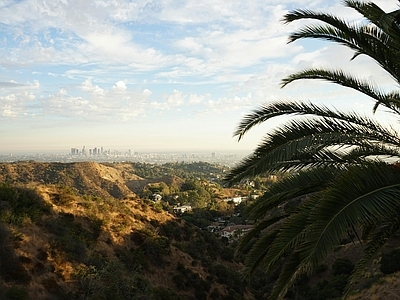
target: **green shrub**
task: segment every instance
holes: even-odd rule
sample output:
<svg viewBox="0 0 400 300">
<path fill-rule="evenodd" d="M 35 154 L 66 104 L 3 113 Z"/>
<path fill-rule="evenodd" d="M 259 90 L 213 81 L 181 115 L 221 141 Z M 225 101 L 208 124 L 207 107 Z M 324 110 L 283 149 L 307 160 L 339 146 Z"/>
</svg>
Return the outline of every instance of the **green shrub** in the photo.
<svg viewBox="0 0 400 300">
<path fill-rule="evenodd" d="M 139 249 L 140 249 L 145 253 L 146 257 L 153 265 L 158 266 L 160 267 L 164 265 L 164 261 L 163 256 L 170 253 L 170 242 L 168 238 L 160 236 L 155 236 L 157 237 L 147 237 L 143 244 L 141 245 Z"/>
<path fill-rule="evenodd" d="M 339 258 L 337 259 L 336 259 L 332 266 L 332 270 L 333 270 L 332 274 L 335 275 L 347 274 L 350 275 L 354 268 L 354 264 L 347 258 Z"/>
<path fill-rule="evenodd" d="M 82 289 L 84 299 L 105 299 L 103 300 L 111 299 L 116 300 L 133 299 L 137 299 L 138 290 L 135 285 L 135 274 L 130 274 L 130 277 L 124 276 L 124 269 L 121 264 L 114 262 L 110 262 L 98 270 L 95 266 L 88 266 L 79 267 L 74 274 Z"/>
<path fill-rule="evenodd" d="M 308 295 L 307 300 L 320 300 L 333 299 L 341 296 L 341 292 L 339 291 L 331 284 L 328 281 L 324 280 L 325 281 L 318 282 L 314 287 L 310 289 Z"/>
<path fill-rule="evenodd" d="M 386 254 L 383 254 L 381 260 L 380 271 L 385 274 L 390 274 L 400 270 L 400 249 L 396 249 Z"/>
<path fill-rule="evenodd" d="M 222 264 L 213 264 L 209 269 L 211 275 L 214 275 L 219 283 L 227 285 L 230 289 L 232 289 L 236 292 L 241 294 L 243 291 L 243 286 L 244 286 L 241 275 L 237 272 L 229 268 Z"/>
<path fill-rule="evenodd" d="M 14 249 L 10 246 L 2 246 L 0 249 L 0 276 L 4 281 L 8 282 L 12 282 L 22 284 L 28 284 L 31 280 L 31 278 L 21 263 L 19 259 L 15 256 Z"/>
<path fill-rule="evenodd" d="M 116 254 L 119 259 L 124 265 L 127 269 L 141 269 L 148 270 L 150 266 L 148 259 L 147 259 L 145 254 L 142 249 L 138 248 L 139 249 L 130 248 L 132 249 L 118 249 L 116 250 Z"/>
<path fill-rule="evenodd" d="M 336 275 L 332 277 L 331 284 L 336 290 L 340 292 L 340 294 L 343 292 L 347 284 L 349 277 L 349 275 L 347 274 L 339 274 L 341 275 Z"/>
<path fill-rule="evenodd" d="M 315 286 L 309 287 L 308 286 L 306 281 L 301 282 L 297 283 L 299 287 L 295 290 L 291 290 L 293 291 L 296 299 L 301 294 L 301 299 L 314 300 L 318 300 L 335 299 L 341 297 L 344 290 L 348 282 L 351 273 L 354 267 L 351 261 L 346 258 L 338 258 L 334 263 L 332 267 L 334 275 L 330 281 L 325 280 L 318 282 Z"/>
<path fill-rule="evenodd" d="M 53 244 L 55 248 L 67 254 L 69 258 L 81 262 L 86 262 L 88 247 L 95 243 L 100 233 L 100 223 L 84 217 L 86 223 L 91 227 L 89 231 L 80 224 L 81 223 L 75 221 L 74 215 L 66 213 L 60 213 L 56 219 L 47 219 L 45 225 L 48 230 L 55 235 L 54 242 Z"/>
<path fill-rule="evenodd" d="M 318 273 L 322 273 L 326 271 L 328 268 L 329 267 L 325 264 L 322 264 L 318 266 L 316 270 L 317 275 Z"/>
<path fill-rule="evenodd" d="M 159 287 L 155 288 L 154 288 L 152 292 L 152 299 L 157 300 L 181 300 L 186 299 L 167 288 Z"/>
<path fill-rule="evenodd" d="M 184 240 L 185 229 L 186 228 L 181 226 L 175 221 L 169 221 L 161 225 L 161 229 L 160 233 L 164 235 L 170 239 L 175 239 L 176 241 L 180 241 Z"/>
<path fill-rule="evenodd" d="M 27 290 L 23 287 L 17 286 L 12 286 L 5 292 L 5 296 L 7 300 L 28 300 L 29 298 Z"/>
<path fill-rule="evenodd" d="M 182 263 L 178 263 L 176 270 L 180 273 L 173 275 L 173 280 L 175 284 L 178 289 L 183 290 L 194 289 L 196 299 L 207 299 L 207 294 L 211 288 L 211 284 L 205 280 L 202 279 L 198 273 L 196 273 L 189 269 L 185 267 Z"/>
<path fill-rule="evenodd" d="M 29 219 L 33 222 L 38 221 L 43 214 L 50 211 L 49 205 L 45 203 L 41 196 L 34 190 L 26 188 L 15 187 L 5 184 L 0 184 L 0 221 L 11 224 L 20 225 L 27 219 Z"/>
</svg>

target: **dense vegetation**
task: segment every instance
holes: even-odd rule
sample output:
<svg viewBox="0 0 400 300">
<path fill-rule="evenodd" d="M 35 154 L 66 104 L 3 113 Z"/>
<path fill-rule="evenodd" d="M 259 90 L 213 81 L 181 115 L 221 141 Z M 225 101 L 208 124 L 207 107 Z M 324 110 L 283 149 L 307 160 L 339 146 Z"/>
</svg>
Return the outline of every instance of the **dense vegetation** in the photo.
<svg viewBox="0 0 400 300">
<path fill-rule="evenodd" d="M 192 162 L 194 163 L 176 162 L 167 163 L 160 165 L 156 164 L 144 163 L 138 163 L 134 162 L 136 163 L 131 163 L 136 175 L 149 179 L 154 178 L 159 178 L 165 175 L 174 175 L 186 180 L 187 179 L 206 179 L 212 181 L 221 182 L 224 174 L 228 168 L 225 166 L 212 164 L 205 162 Z"/>
<path fill-rule="evenodd" d="M 239 265 L 233 260 L 233 249 L 211 234 L 189 223 L 175 218 L 164 212 L 160 212 L 140 199 L 130 200 L 103 199 L 95 196 L 82 196 L 74 194 L 71 189 L 51 186 L 41 186 L 36 189 L 15 187 L 10 185 L 2 185 L 0 189 L 0 284 L 0 299 L 179 299 L 243 299 L 246 288 L 239 273 Z M 156 273 L 160 274 L 158 279 L 151 276 Z"/>
</svg>

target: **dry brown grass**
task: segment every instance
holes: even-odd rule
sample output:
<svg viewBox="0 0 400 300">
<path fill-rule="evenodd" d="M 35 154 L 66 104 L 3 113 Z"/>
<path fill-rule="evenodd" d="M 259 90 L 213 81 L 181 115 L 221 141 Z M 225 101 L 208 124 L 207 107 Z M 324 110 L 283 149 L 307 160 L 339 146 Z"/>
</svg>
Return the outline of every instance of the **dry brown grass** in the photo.
<svg viewBox="0 0 400 300">
<path fill-rule="evenodd" d="M 361 291 L 357 293 L 353 294 L 348 297 L 349 300 L 359 300 L 363 299 L 380 300 L 395 300 L 400 299 L 400 277 L 399 279 L 400 272 L 394 274 L 388 275 L 380 279 L 376 282 L 369 288 Z"/>
</svg>

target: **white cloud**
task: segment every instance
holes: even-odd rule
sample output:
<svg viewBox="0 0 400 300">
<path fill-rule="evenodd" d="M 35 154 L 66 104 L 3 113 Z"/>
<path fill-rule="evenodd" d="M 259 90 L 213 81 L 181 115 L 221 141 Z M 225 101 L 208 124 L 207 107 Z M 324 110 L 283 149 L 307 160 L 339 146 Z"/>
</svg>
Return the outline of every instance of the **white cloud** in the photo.
<svg viewBox="0 0 400 300">
<path fill-rule="evenodd" d="M 127 88 L 124 81 L 118 81 L 118 83 L 117 81 L 113 87 L 113 90 L 118 92 L 122 92 L 126 91 Z"/>
<path fill-rule="evenodd" d="M 146 89 L 144 89 L 142 93 L 142 94 L 145 98 L 149 98 L 152 94 L 152 92 L 150 90 Z"/>
<path fill-rule="evenodd" d="M 151 103 L 152 108 L 163 110 L 167 110 L 181 106 L 184 104 L 186 96 L 181 92 L 182 91 L 174 90 L 171 95 L 168 95 L 164 96 L 165 101 L 159 102 L 155 101 Z"/>
<path fill-rule="evenodd" d="M 189 104 L 199 104 L 201 103 L 210 96 L 209 94 L 207 95 L 190 94 L 189 97 Z"/>
<path fill-rule="evenodd" d="M 85 92 L 93 94 L 95 96 L 101 97 L 104 96 L 105 92 L 104 89 L 101 88 L 97 85 L 94 86 L 90 80 L 85 80 L 81 85 L 81 90 Z"/>
<path fill-rule="evenodd" d="M 11 86 L 2 87 L 0 95 L 0 114 L 5 117 L 42 116 L 42 117 L 49 116 L 65 118 L 74 118 L 101 122 L 114 121 L 128 121 L 138 116 L 143 113 L 148 99 L 152 93 L 150 90 L 139 91 L 131 90 L 125 85 L 124 81 L 119 81 L 109 90 L 102 88 L 98 85 L 94 85 L 90 80 L 85 80 L 79 87 L 83 96 L 75 96 L 66 88 L 61 88 L 55 93 L 46 96 L 42 95 L 38 98 L 34 92 L 26 91 L 27 85 Z M 39 87 L 39 82 L 35 81 L 30 87 Z M 10 93 L 11 88 L 14 92 Z"/>
<path fill-rule="evenodd" d="M 26 91 L 17 91 L 19 92 L 7 94 L 1 93 L 0 98 L 0 115 L 4 117 L 11 117 L 15 118 L 25 116 L 28 112 L 28 108 L 35 99 L 35 95 L 33 93 Z"/>
<path fill-rule="evenodd" d="M 251 93 L 247 95 L 242 97 L 236 96 L 229 98 L 226 97 L 220 98 L 216 100 L 211 100 L 211 99 L 206 102 L 206 112 L 211 111 L 220 113 L 221 112 L 232 111 L 245 108 L 245 107 L 249 107 L 249 106 L 253 101 L 253 97 Z"/>
</svg>

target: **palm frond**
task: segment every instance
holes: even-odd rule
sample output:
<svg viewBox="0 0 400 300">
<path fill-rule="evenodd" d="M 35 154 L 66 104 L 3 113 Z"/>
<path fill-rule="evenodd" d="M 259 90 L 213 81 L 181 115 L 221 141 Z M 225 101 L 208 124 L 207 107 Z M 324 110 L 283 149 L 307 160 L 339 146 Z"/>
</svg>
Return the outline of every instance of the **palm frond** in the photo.
<svg viewBox="0 0 400 300">
<path fill-rule="evenodd" d="M 323 195 L 323 201 L 320 201 L 318 207 L 310 213 L 310 225 L 309 230 L 310 234 L 305 242 L 301 245 L 302 251 L 301 251 L 306 263 L 317 266 L 331 249 L 337 245 L 340 239 L 348 230 L 350 226 L 357 226 L 357 224 L 367 224 L 379 222 L 379 220 L 391 218 L 392 216 L 397 214 L 396 210 L 399 206 L 398 200 L 400 196 L 400 172 L 390 166 L 383 163 L 366 163 L 359 166 L 355 166 L 351 168 L 340 177 Z"/>
<path fill-rule="evenodd" d="M 255 126 L 267 121 L 275 117 L 284 116 L 309 115 L 323 117 L 332 118 L 365 126 L 367 126 L 374 130 L 381 131 L 384 129 L 380 124 L 373 120 L 364 116 L 361 116 L 354 112 L 346 113 L 330 109 L 322 105 L 317 105 L 309 102 L 283 101 L 276 101 L 271 103 L 265 104 L 254 110 L 243 118 L 235 131 L 234 136 L 238 136 L 239 141 L 244 135 L 248 131 Z M 395 130 L 391 130 L 391 135 L 395 134 Z"/>
<path fill-rule="evenodd" d="M 362 256 L 357 263 L 353 272 L 349 280 L 345 290 L 344 297 L 348 294 L 355 283 L 360 277 L 364 271 L 366 266 L 388 240 L 392 236 L 399 231 L 400 227 L 400 221 L 398 216 L 380 225 L 376 230 L 372 232 L 368 238 L 368 242 L 365 246 Z"/>
<path fill-rule="evenodd" d="M 397 130 L 383 126 L 372 118 L 366 117 L 353 112 L 346 113 L 311 103 L 277 101 L 259 107 L 243 118 L 233 134 L 240 140 L 252 127 L 277 117 L 286 116 L 285 121 L 268 132 L 254 151 L 229 172 L 224 179 L 230 186 L 244 179 L 285 171 L 289 174 L 280 181 L 271 185 L 264 195 L 252 204 L 247 212 L 250 217 L 260 221 L 242 241 L 237 253 L 245 253 L 245 264 L 249 274 L 260 266 L 269 272 L 284 264 L 269 299 L 282 299 L 290 288 L 303 273 L 311 274 L 333 248 L 339 244 L 341 239 L 350 232 L 355 232 L 359 241 L 366 245 L 362 256 L 350 280 L 349 288 L 367 263 L 394 233 L 400 229 L 400 167 L 386 163 L 387 158 L 400 158 L 400 137 Z M 345 0 L 345 5 L 354 9 L 366 18 L 366 23 L 351 24 L 333 15 L 305 10 L 296 10 L 285 15 L 284 22 L 288 23 L 298 20 L 310 19 L 320 23 L 304 26 L 289 37 L 290 42 L 305 38 L 314 38 L 332 41 L 354 50 L 353 59 L 362 54 L 367 55 L 378 63 L 396 82 L 400 84 L 400 9 L 387 14 L 374 3 L 354 0 Z M 381 104 L 396 115 L 400 115 L 400 92 L 396 90 L 385 92 L 372 83 L 339 70 L 311 68 L 293 74 L 282 80 L 282 87 L 298 79 L 322 79 L 361 92 L 374 100 L 373 113 Z"/>
<path fill-rule="evenodd" d="M 303 19 L 312 19 L 326 23 L 322 25 L 307 25 L 291 35 L 289 41 L 290 42 L 305 38 L 314 38 L 326 40 L 341 44 L 355 51 L 355 54 L 353 58 L 361 54 L 365 54 L 373 59 L 399 83 L 400 78 L 399 73 L 400 63 L 399 58 L 399 38 L 391 35 L 382 30 L 380 27 L 372 25 L 351 25 L 329 14 L 320 13 L 316 13 L 306 10 L 297 10 L 285 15 L 284 22 L 290 22 Z"/>
<path fill-rule="evenodd" d="M 359 1 L 351 0 L 345 0 L 344 3 L 347 7 L 353 8 L 374 24 L 379 25 L 380 21 L 382 17 L 385 13 L 381 8 L 374 3 L 370 2 Z"/>
<path fill-rule="evenodd" d="M 304 231 L 308 224 L 309 209 L 313 209 L 314 204 L 310 199 L 307 205 L 302 205 L 300 210 L 286 218 L 279 227 L 279 230 L 277 234 L 274 238 L 274 242 L 272 243 L 267 239 L 262 236 L 255 242 L 251 249 L 247 254 L 245 261 L 245 265 L 253 272 L 258 265 L 263 266 L 267 272 L 273 270 L 284 256 L 292 252 L 294 245 L 298 244 L 303 239 Z"/>
<path fill-rule="evenodd" d="M 369 21 L 377 26 L 387 34 L 395 40 L 399 40 L 400 36 L 399 24 L 400 16 L 400 10 L 397 10 L 390 13 L 387 13 L 374 3 L 372 2 L 363 2 L 351 0 L 345 0 L 345 5 L 354 9 L 360 13 L 369 20 Z"/>
<path fill-rule="evenodd" d="M 395 151 L 390 146 L 394 147 L 399 144 L 399 138 L 397 134 L 390 129 L 385 128 L 374 122 L 372 120 L 359 118 L 355 115 L 349 115 L 347 121 L 329 118 L 322 118 L 299 120 L 293 120 L 277 128 L 267 135 L 261 144 L 257 147 L 253 153 L 244 159 L 234 168 L 228 173 L 224 179 L 230 185 L 237 183 L 246 178 L 267 174 L 268 172 L 292 170 L 299 170 L 308 167 L 314 167 L 322 165 L 355 163 L 346 159 L 352 156 L 345 156 L 349 153 L 345 151 L 339 151 L 340 148 L 363 147 L 365 152 L 367 149 L 365 141 L 373 142 L 386 143 L 389 147 L 381 147 L 381 152 L 385 149 Z M 373 151 L 371 155 L 378 151 L 376 147 L 369 147 Z M 392 155 L 393 152 L 382 153 L 383 154 Z M 359 123 L 353 125 L 353 121 Z M 339 115 L 343 117 L 346 115 Z"/>
<path fill-rule="evenodd" d="M 255 271 L 261 264 L 265 256 L 268 252 L 270 247 L 273 243 L 279 233 L 279 229 L 274 229 L 276 230 L 271 230 L 267 233 L 262 235 L 251 247 L 250 251 L 246 254 L 244 276 L 246 277 L 251 276 Z"/>
<path fill-rule="evenodd" d="M 286 204 L 311 195 L 328 187 L 342 171 L 344 170 L 332 167 L 323 167 L 319 168 L 314 168 L 297 172 L 293 172 L 283 179 L 271 185 L 266 192 L 253 203 L 249 207 L 247 211 L 249 218 L 256 220 L 265 216 L 273 209 Z"/>
<path fill-rule="evenodd" d="M 269 299 L 273 300 L 274 299 L 278 299 L 283 300 L 290 287 L 296 282 L 299 277 L 308 271 L 308 266 L 301 265 L 301 261 L 298 253 L 295 251 L 287 258 L 283 268 L 279 275 L 278 279 L 273 287 L 271 294 L 269 295 Z"/>
<path fill-rule="evenodd" d="M 379 90 L 378 88 L 367 82 L 362 81 L 340 70 L 311 69 L 307 69 L 290 75 L 282 80 L 282 88 L 288 84 L 301 79 L 319 79 L 324 80 L 344 86 L 360 92 L 370 97 L 377 101 L 373 109 L 375 112 L 379 104 L 382 104 L 388 108 L 396 112 L 396 113 L 400 113 L 400 94 L 398 91 L 394 91 L 387 93 Z"/>
</svg>

